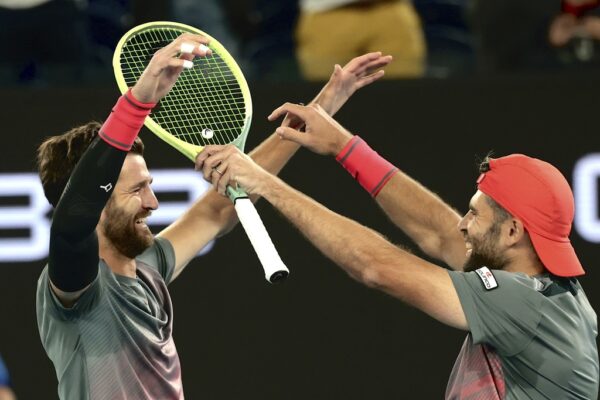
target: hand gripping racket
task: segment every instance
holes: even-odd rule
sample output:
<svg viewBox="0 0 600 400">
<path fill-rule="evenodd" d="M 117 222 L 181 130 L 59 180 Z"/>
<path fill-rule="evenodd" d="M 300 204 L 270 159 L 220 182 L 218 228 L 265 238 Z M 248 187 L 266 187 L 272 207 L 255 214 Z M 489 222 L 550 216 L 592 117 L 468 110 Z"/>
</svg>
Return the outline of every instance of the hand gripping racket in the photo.
<svg viewBox="0 0 600 400">
<path fill-rule="evenodd" d="M 243 151 L 252 116 L 252 106 L 249 88 L 241 70 L 227 50 L 216 40 L 200 30 L 183 24 L 170 22 L 151 22 L 133 28 L 121 38 L 114 53 L 113 66 L 118 87 L 123 94 L 137 82 L 155 52 L 170 43 L 183 33 L 199 34 L 211 39 L 208 46 L 212 51 L 212 56 L 193 59 L 193 68 L 184 69 L 175 85 L 145 120 L 145 124 L 154 134 L 193 161 L 206 145 L 219 144 L 232 144 Z M 227 192 L 234 205 L 240 221 L 248 236 L 264 269 L 266 278 L 271 284 L 285 279 L 289 273 L 273 244 L 253 204 L 242 189 L 229 186 Z"/>
</svg>

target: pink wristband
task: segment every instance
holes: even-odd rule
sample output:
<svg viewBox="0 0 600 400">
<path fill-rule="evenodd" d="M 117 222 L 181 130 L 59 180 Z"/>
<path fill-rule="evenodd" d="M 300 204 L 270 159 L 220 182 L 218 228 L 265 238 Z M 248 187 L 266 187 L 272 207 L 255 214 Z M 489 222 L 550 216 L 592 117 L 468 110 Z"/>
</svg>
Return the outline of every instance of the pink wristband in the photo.
<svg viewBox="0 0 600 400">
<path fill-rule="evenodd" d="M 363 188 L 369 192 L 372 197 L 376 197 L 381 190 L 398 169 L 369 147 L 367 143 L 358 136 L 354 136 L 351 140 L 335 158 L 359 183 Z"/>
<path fill-rule="evenodd" d="M 111 113 L 99 131 L 99 136 L 110 145 L 124 151 L 129 151 L 143 124 L 145 119 L 149 114 L 156 103 L 142 103 L 135 99 L 130 90 L 122 96 L 121 96 L 113 108 Z"/>
</svg>

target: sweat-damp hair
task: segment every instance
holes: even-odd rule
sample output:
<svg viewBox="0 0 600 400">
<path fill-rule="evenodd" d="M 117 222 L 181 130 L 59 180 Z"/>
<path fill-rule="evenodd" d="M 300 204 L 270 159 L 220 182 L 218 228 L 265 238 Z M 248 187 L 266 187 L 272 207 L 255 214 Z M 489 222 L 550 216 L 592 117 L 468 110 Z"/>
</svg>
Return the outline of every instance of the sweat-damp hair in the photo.
<svg viewBox="0 0 600 400">
<path fill-rule="evenodd" d="M 101 127 L 101 122 L 93 121 L 74 128 L 61 135 L 53 136 L 44 140 L 38 148 L 37 153 L 37 167 L 46 198 L 55 208 L 75 167 L 91 143 L 96 138 Z M 138 136 L 135 140 L 130 152 L 136 154 L 143 155 L 144 149 L 143 143 Z"/>
</svg>

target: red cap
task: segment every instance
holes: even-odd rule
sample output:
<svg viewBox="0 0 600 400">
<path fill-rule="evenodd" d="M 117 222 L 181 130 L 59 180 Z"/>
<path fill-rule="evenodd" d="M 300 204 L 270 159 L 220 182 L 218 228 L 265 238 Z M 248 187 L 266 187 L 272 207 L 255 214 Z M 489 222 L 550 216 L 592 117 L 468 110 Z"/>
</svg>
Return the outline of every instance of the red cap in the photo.
<svg viewBox="0 0 600 400">
<path fill-rule="evenodd" d="M 519 218 L 523 223 L 531 238 L 534 248 L 545 267 L 554 275 L 566 277 L 576 276 L 585 274 L 572 246 L 569 239 L 574 213 L 574 198 L 568 183 L 562 174 L 553 166 L 546 162 L 520 154 L 515 154 L 495 159 L 490 159 L 490 170 L 480 175 L 477 182 L 479 190 L 489 196 L 515 217 Z"/>
</svg>

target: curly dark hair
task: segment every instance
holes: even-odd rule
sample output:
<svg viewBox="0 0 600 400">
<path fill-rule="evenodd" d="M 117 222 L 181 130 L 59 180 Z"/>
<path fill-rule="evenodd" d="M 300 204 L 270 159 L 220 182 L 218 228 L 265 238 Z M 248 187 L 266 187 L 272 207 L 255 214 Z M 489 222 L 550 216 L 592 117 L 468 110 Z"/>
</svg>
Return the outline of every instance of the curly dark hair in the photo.
<svg viewBox="0 0 600 400">
<path fill-rule="evenodd" d="M 42 142 L 37 151 L 37 165 L 41 182 L 47 199 L 55 208 L 75 167 L 84 153 L 95 138 L 96 138 L 101 127 L 101 122 L 93 121 L 74 128 L 60 135 L 50 137 Z M 135 154 L 143 155 L 144 149 L 143 141 L 137 136 L 130 151 Z"/>
</svg>

